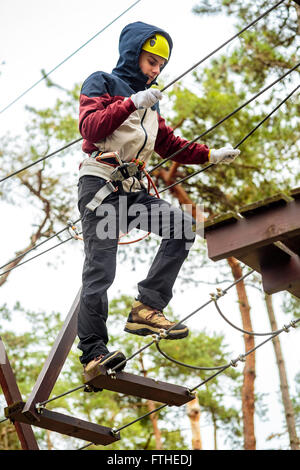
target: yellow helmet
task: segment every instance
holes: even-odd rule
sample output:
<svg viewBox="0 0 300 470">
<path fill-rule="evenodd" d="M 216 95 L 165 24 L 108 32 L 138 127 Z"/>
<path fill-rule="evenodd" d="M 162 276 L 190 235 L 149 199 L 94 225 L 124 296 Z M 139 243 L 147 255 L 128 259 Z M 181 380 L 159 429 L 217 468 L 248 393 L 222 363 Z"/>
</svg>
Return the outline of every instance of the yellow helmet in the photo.
<svg viewBox="0 0 300 470">
<path fill-rule="evenodd" d="M 170 47 L 168 42 L 166 38 L 163 36 L 159 34 L 154 34 L 156 35 L 151 36 L 144 44 L 141 49 L 154 54 L 155 54 L 167 60 L 169 59 L 170 51 Z"/>
</svg>

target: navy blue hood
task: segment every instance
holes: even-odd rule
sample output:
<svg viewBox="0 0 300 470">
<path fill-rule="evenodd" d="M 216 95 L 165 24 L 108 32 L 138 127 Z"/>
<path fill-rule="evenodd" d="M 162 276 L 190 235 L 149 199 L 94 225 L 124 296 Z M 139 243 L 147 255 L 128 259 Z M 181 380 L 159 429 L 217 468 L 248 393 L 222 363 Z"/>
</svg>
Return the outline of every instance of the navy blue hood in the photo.
<svg viewBox="0 0 300 470">
<path fill-rule="evenodd" d="M 170 56 L 173 47 L 173 43 L 171 38 L 168 33 L 158 27 L 141 22 L 137 22 L 127 25 L 121 32 L 119 43 L 119 49 L 120 57 L 116 66 L 113 70 L 112 73 L 128 83 L 135 92 L 140 91 L 150 87 L 155 81 L 148 85 L 147 86 L 148 77 L 141 72 L 139 65 L 139 57 L 142 47 L 146 40 L 155 34 L 162 34 L 167 40 L 170 47 Z"/>
</svg>

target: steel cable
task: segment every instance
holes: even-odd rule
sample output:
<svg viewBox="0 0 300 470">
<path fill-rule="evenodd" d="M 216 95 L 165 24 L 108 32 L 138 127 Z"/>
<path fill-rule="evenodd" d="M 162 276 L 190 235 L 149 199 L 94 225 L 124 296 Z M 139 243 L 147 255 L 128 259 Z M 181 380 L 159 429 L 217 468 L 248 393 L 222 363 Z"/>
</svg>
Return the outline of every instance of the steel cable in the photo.
<svg viewBox="0 0 300 470">
<path fill-rule="evenodd" d="M 110 26 L 120 18 L 137 4 L 142 0 L 138 0 L 125 10 L 118 16 L 99 31 L 87 41 L 57 65 L 36 82 L 10 103 L 0 110 L 0 114 L 1 114 L 15 103 L 30 91 L 37 85 L 45 79 L 62 65 L 73 56 L 82 49 L 94 39 L 107 29 Z"/>
<path fill-rule="evenodd" d="M 282 0 L 276 4 L 265 12 L 235 35 L 230 38 L 216 49 L 202 59 L 197 63 L 167 85 L 160 91 L 164 91 L 177 81 L 213 55 L 234 39 L 269 13 L 276 8 L 286 0 Z M 69 147 L 84 139 L 81 138 L 73 141 L 63 147 L 52 153 L 8 175 L 0 180 L 0 184 L 9 178 L 10 178 L 38 163 L 45 160 L 50 157 L 55 155 L 65 149 Z M 215 127 L 223 122 L 223 119 L 221 122 L 217 123 L 217 125 L 207 131 L 206 133 L 210 132 Z M 166 161 L 178 154 L 176 153 L 164 161 Z M 204 134 L 197 137 L 195 141 L 199 139 L 204 135 Z M 157 168 L 156 165 L 149 173 Z M 194 142 L 194 141 L 190 141 L 188 145 Z M 185 149 L 183 148 L 181 151 Z"/>
<path fill-rule="evenodd" d="M 265 122 L 299 89 L 300 85 L 297 85 L 276 107 L 245 136 L 239 143 L 235 145 L 235 149 L 237 148 L 244 142 Z M 159 195 L 169 189 L 171 189 L 177 185 L 188 180 L 189 179 L 198 174 L 205 171 L 213 166 L 215 166 L 211 164 L 203 168 L 175 182 L 159 191 Z M 28 253 L 33 250 L 50 240 L 64 231 L 69 228 L 67 227 L 58 232 L 46 240 L 37 245 L 26 252 L 3 265 L 0 269 L 12 263 L 18 259 L 24 256 Z M 36 256 L 24 262 L 2 273 L 0 273 L 0 277 L 10 271 L 30 260 L 36 258 Z M 46 250 L 37 256 L 40 256 L 50 250 Z M 53 248 L 60 246 L 61 243 L 56 245 Z M 75 223 L 79 222 L 81 219 L 80 217 Z M 67 240 L 65 241 L 71 240 L 72 237 Z"/>
<path fill-rule="evenodd" d="M 189 146 L 197 141 L 202 137 L 206 135 L 238 112 L 245 107 L 272 87 L 287 76 L 294 71 L 300 66 L 300 61 L 297 64 L 282 75 L 257 93 L 237 108 L 223 118 L 215 124 L 205 131 L 190 141 L 183 147 L 175 152 L 171 155 L 169 157 L 165 158 L 151 169 L 148 174 L 150 174 L 158 168 L 176 156 L 189 147 Z M 214 165 L 210 163 L 202 172 Z"/>
<path fill-rule="evenodd" d="M 300 85 L 298 85 L 291 92 L 287 95 L 285 99 L 280 102 L 274 109 L 247 134 L 239 143 L 235 145 L 234 149 L 236 149 L 250 137 L 266 120 L 270 118 L 272 114 L 276 111 L 300 88 Z M 178 184 L 182 183 L 195 176 L 205 171 L 213 166 L 214 166 L 214 164 L 210 164 L 202 168 L 187 176 L 182 178 L 176 182 L 159 191 L 159 195 L 160 194 L 174 187 Z"/>
<path fill-rule="evenodd" d="M 237 358 L 230 361 L 230 362 L 215 373 L 207 378 L 197 385 L 192 388 L 188 388 L 190 392 L 193 392 L 200 387 L 210 381 L 230 367 L 236 367 L 239 362 L 244 362 L 246 357 L 268 342 L 273 339 L 284 331 L 288 332 L 291 327 L 295 328 L 300 319 L 292 320 L 288 326 L 283 330 L 274 334 L 250 350 L 243 354 L 240 354 Z M 112 429 L 112 434 L 117 434 L 122 430 L 141 420 L 146 417 L 167 407 L 169 405 L 164 404 L 147 413 L 132 421 L 122 426 L 117 429 Z M 94 444 L 92 442 L 82 447 L 76 450 L 82 450 Z"/>
</svg>

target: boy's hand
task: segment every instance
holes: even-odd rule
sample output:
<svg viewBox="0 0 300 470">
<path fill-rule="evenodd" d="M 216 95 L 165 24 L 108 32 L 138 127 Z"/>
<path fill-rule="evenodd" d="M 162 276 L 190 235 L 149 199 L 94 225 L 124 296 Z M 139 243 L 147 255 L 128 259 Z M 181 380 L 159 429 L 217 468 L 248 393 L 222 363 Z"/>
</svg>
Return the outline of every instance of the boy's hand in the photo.
<svg viewBox="0 0 300 470">
<path fill-rule="evenodd" d="M 236 149 L 235 149 L 230 145 L 225 146 L 227 147 L 223 147 L 219 149 L 211 149 L 209 153 L 209 162 L 214 164 L 223 163 L 228 164 L 232 163 L 235 159 L 240 154 L 240 150 Z"/>
<path fill-rule="evenodd" d="M 160 100 L 163 96 L 159 89 L 153 88 L 152 90 L 151 88 L 146 90 L 138 92 L 137 93 L 132 95 L 131 98 L 134 104 L 137 109 L 148 108 L 152 107 L 155 103 Z"/>
</svg>

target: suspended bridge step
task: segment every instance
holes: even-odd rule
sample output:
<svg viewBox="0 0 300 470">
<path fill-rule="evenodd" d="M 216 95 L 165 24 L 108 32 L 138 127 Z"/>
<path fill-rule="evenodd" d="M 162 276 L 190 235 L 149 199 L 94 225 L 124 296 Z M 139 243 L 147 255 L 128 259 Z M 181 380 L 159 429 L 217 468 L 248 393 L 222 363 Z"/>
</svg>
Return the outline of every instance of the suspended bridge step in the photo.
<svg viewBox="0 0 300 470">
<path fill-rule="evenodd" d="M 108 445 L 121 439 L 119 433 L 113 434 L 111 428 L 106 427 L 85 421 L 78 418 L 72 417 L 43 408 L 38 411 L 38 420 L 33 422 L 31 413 L 28 417 L 22 412 L 26 402 L 20 401 L 6 408 L 5 409 L 5 416 L 13 422 L 17 421 L 18 422 L 27 424 L 59 433 L 87 441 L 99 445 Z"/>
<path fill-rule="evenodd" d="M 112 375 L 107 374 L 107 368 L 99 365 L 89 372 L 84 374 L 84 383 L 91 386 L 102 389 L 106 389 L 112 391 L 147 399 L 173 406 L 180 406 L 194 399 L 195 396 L 185 387 L 180 386 L 156 380 L 146 377 L 139 376 L 129 373 L 123 372 L 116 372 Z"/>
<path fill-rule="evenodd" d="M 288 194 L 280 193 L 276 195 L 241 208 L 237 214 L 229 213 L 208 221 L 205 225 L 205 236 L 207 241 L 208 255 L 212 260 L 216 261 L 233 256 L 261 274 L 265 292 L 271 294 L 285 290 L 300 298 L 300 188 L 292 189 Z"/>
</svg>

